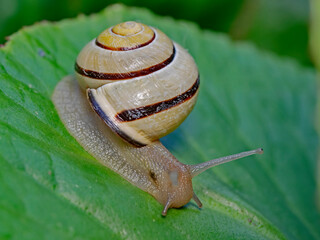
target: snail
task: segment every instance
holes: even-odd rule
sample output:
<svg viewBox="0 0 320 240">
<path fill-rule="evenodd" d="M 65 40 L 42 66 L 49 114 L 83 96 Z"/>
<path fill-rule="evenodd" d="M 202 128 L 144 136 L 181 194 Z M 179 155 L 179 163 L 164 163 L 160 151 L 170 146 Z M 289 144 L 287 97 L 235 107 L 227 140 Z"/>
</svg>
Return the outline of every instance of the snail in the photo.
<svg viewBox="0 0 320 240">
<path fill-rule="evenodd" d="M 191 111 L 195 104 L 199 88 L 199 75 L 197 67 L 191 55 L 178 44 L 169 39 L 166 35 L 159 30 L 137 22 L 124 22 L 103 31 L 99 36 L 88 43 L 80 52 L 75 63 L 75 76 L 68 76 L 62 79 L 55 88 L 52 99 L 62 122 L 83 148 L 102 163 L 136 186 L 152 195 L 156 200 L 164 206 L 162 213 L 165 217 L 169 208 L 178 208 L 183 206 L 193 199 L 201 209 L 202 203 L 193 191 L 192 184 L 192 178 L 211 167 L 236 159 L 258 153 L 262 153 L 262 149 L 258 149 L 220 158 L 194 165 L 187 165 L 180 162 L 160 143 L 159 139 L 176 129 Z"/>
</svg>

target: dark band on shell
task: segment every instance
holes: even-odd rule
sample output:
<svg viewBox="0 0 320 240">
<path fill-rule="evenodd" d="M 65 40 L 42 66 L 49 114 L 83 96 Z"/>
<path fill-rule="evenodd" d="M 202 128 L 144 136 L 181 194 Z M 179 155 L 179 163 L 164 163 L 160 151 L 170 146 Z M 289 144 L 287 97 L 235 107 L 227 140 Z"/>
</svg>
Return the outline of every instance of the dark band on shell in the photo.
<svg viewBox="0 0 320 240">
<path fill-rule="evenodd" d="M 100 47 L 104 49 L 115 51 L 127 51 L 136 49 L 146 46 L 152 42 L 155 38 L 155 36 L 156 36 L 154 32 L 153 31 L 153 35 L 151 39 L 143 43 L 137 45 L 133 47 L 117 47 L 119 48 L 110 47 L 106 46 L 98 41 L 96 38 L 95 43 L 98 47 Z"/>
<path fill-rule="evenodd" d="M 118 135 L 129 143 L 137 147 L 142 147 L 147 145 L 142 143 L 141 143 L 133 139 L 125 133 L 119 129 L 119 128 L 105 113 L 100 107 L 98 103 L 96 102 L 95 98 L 92 93 L 92 91 L 93 90 L 89 89 L 87 91 L 87 96 L 92 108 L 105 123 Z"/>
<path fill-rule="evenodd" d="M 173 98 L 163 101 L 149 105 L 137 108 L 125 110 L 121 112 L 116 115 L 116 118 L 118 121 L 125 122 L 137 120 L 169 109 L 178 105 L 188 100 L 193 97 L 196 93 L 199 87 L 200 82 L 200 78 L 198 75 L 198 77 L 194 84 L 188 90 L 181 94 Z"/>
<path fill-rule="evenodd" d="M 171 63 L 174 59 L 176 52 L 176 50 L 174 46 L 172 52 L 172 53 L 167 59 L 160 63 L 147 68 L 141 70 L 124 73 L 103 73 L 91 70 L 85 69 L 81 67 L 76 63 L 75 66 L 75 71 L 79 74 L 83 76 L 95 79 L 104 80 L 123 80 L 138 77 L 147 75 L 159 70 L 165 67 Z"/>
</svg>

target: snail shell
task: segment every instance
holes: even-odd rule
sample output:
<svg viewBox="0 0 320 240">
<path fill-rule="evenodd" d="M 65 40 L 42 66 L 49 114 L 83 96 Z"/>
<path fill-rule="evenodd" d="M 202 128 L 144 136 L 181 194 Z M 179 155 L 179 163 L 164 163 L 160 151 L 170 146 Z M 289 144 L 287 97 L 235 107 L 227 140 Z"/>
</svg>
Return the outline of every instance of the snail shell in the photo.
<svg viewBox="0 0 320 240">
<path fill-rule="evenodd" d="M 88 43 L 82 50 L 78 56 L 75 67 L 77 78 L 81 87 L 87 90 L 88 99 L 96 112 L 112 130 L 129 143 L 139 147 L 144 146 L 168 134 L 174 130 L 182 123 L 192 110 L 195 104 L 199 86 L 199 74 L 193 59 L 181 46 L 173 42 L 161 31 L 136 22 L 125 22 L 103 31 L 99 36 Z"/>
<path fill-rule="evenodd" d="M 166 216 L 168 208 L 178 208 L 189 202 L 191 198 L 201 207 L 201 202 L 193 191 L 192 178 L 209 168 L 239 158 L 258 153 L 262 153 L 262 149 L 258 149 L 212 160 L 207 162 L 193 165 L 187 165 L 180 162 L 157 140 L 172 131 L 183 121 L 193 108 L 198 93 L 199 81 L 198 71 L 191 56 L 177 44 L 171 41 L 160 31 L 139 23 L 126 22 L 104 31 L 95 39 L 88 43 L 80 53 L 76 62 L 76 80 L 74 76 L 67 76 L 56 86 L 52 99 L 62 121 L 68 130 L 86 150 L 103 164 L 119 174 L 131 183 L 155 197 L 164 207 L 162 215 Z"/>
</svg>

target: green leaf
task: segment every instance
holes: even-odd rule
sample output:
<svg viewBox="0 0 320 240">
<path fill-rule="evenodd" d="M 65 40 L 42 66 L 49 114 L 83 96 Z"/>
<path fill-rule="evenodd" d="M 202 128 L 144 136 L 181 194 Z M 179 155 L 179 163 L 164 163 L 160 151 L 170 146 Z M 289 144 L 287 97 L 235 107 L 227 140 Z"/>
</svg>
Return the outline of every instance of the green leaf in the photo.
<svg viewBox="0 0 320 240">
<path fill-rule="evenodd" d="M 311 6 L 311 10 L 310 43 L 310 48 L 314 63 L 319 73 L 320 69 L 320 28 L 319 30 L 320 24 L 320 1 L 313 0 L 310 2 Z M 320 155 L 318 155 L 318 159 L 317 180 L 317 197 L 316 195 L 318 209 L 320 209 Z M 320 133 L 320 126 L 319 122 L 320 118 L 320 101 L 318 97 L 317 104 L 317 107 L 316 126 L 318 134 Z M 318 81 L 320 80 L 319 76 L 320 76 L 318 73 Z M 318 91 L 318 95 L 319 97 L 319 89 Z"/>
<path fill-rule="evenodd" d="M 275 52 L 280 55 L 293 57 L 300 62 L 306 65 L 311 65 L 310 58 L 310 54 L 308 46 L 309 42 L 308 34 L 309 22 L 309 12 L 311 8 L 308 1 L 300 0 L 284 0 L 280 1 L 260 0 L 245 0 L 231 28 L 230 33 L 233 38 L 240 40 L 240 39 L 254 42 L 259 47 Z"/>
<path fill-rule="evenodd" d="M 281 60 L 272 55 L 258 51 L 250 45 L 232 43 L 224 36 L 200 30 L 193 24 L 156 16 L 146 10 L 115 5 L 98 14 L 87 17 L 81 16 L 73 20 L 65 20 L 58 23 L 42 23 L 20 30 L 0 51 L 0 228 L 0 239 L 104 239 L 109 238 L 144 239 L 320 239 L 320 216 L 315 207 L 314 197 L 316 184 L 316 150 L 318 139 L 313 124 L 316 95 L 315 72 L 311 69 L 302 68 L 294 62 Z M 194 190 L 205 205 L 201 211 L 192 203 L 181 209 L 170 209 L 166 218 L 161 217 L 162 206 L 149 195 L 130 184 L 95 160 L 70 136 L 59 119 L 50 98 L 55 86 L 62 77 L 73 72 L 73 66 L 77 54 L 84 45 L 107 27 L 126 20 L 137 20 L 159 28 L 191 52 L 199 66 L 201 76 L 200 95 L 194 111 L 177 131 L 163 139 L 164 144 L 184 163 L 197 163 L 213 158 L 259 147 L 265 148 L 265 155 L 247 158 L 212 169 L 194 179 Z"/>
</svg>

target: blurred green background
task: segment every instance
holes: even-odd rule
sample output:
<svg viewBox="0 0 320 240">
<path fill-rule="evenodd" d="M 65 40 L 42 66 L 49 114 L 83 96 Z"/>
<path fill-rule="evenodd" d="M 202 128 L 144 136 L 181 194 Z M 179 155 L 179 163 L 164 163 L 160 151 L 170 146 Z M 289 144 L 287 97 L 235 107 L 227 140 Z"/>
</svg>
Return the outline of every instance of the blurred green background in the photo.
<svg viewBox="0 0 320 240">
<path fill-rule="evenodd" d="M 258 47 L 272 51 L 279 55 L 284 56 L 292 57 L 296 59 L 304 65 L 310 65 L 311 61 L 308 46 L 309 1 L 305 0 L 201 0 L 194 1 L 190 0 L 160 0 L 148 1 L 127 0 L 120 3 L 130 6 L 136 6 L 148 8 L 157 14 L 171 16 L 177 19 L 182 19 L 192 21 L 200 25 L 200 27 L 229 34 L 232 39 L 239 40 L 244 40 L 254 42 Z M 5 42 L 6 37 L 18 30 L 23 26 L 32 24 L 38 21 L 46 20 L 55 21 L 65 18 L 69 18 L 74 17 L 81 13 L 88 14 L 97 12 L 111 4 L 118 3 L 117 1 L 91 0 L 0 0 L 0 44 Z"/>
</svg>

